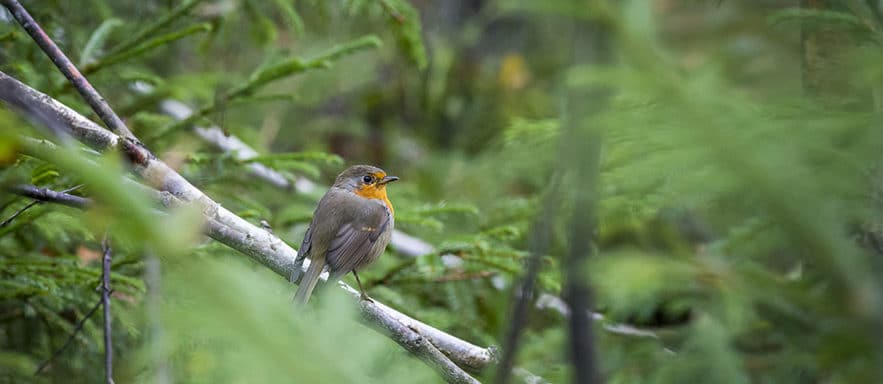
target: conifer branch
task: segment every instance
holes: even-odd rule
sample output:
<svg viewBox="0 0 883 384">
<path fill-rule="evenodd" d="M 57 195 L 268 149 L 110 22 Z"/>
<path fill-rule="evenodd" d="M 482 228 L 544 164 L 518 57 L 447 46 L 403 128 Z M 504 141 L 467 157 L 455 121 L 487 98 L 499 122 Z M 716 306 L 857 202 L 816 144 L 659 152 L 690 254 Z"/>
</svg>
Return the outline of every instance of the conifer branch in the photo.
<svg viewBox="0 0 883 384">
<path fill-rule="evenodd" d="M 105 101 L 48 36 L 17 0 L 0 0 L 69 80 L 109 128 L 120 135 L 104 131 L 66 106 L 0 72 L 0 83 L 5 83 L 0 94 L 14 95 L 3 99 L 21 110 L 30 111 L 41 110 L 36 116 L 29 116 L 54 128 L 64 128 L 74 137 L 90 145 L 101 144 L 96 150 L 119 149 L 133 165 L 133 171 L 154 187 L 170 193 L 182 201 L 199 205 L 210 224 L 209 236 L 250 256 L 283 276 L 290 276 L 297 255 L 296 251 L 271 233 L 250 223 L 222 207 L 153 155 L 131 132 Z M 399 323 L 408 323 L 409 327 L 434 343 L 434 347 L 445 352 L 421 357 L 435 368 L 453 366 L 462 371 L 457 365 L 478 369 L 493 362 L 493 350 L 476 346 L 431 327 L 384 306 L 361 306 L 367 318 L 390 318 Z M 328 67 L 331 61 L 350 52 L 380 45 L 378 38 L 371 36 L 335 47 L 311 60 L 303 61 L 295 59 L 256 71 L 247 83 L 230 93 L 234 97 L 248 94 L 270 81 L 309 69 Z M 61 127 L 66 119 L 75 119 L 79 124 Z M 384 313 L 370 313 L 381 308 L 389 309 Z M 446 379 L 452 376 L 443 374 Z"/>
<path fill-rule="evenodd" d="M 159 137 L 164 136 L 178 131 L 191 125 L 199 119 L 211 114 L 235 100 L 252 94 L 269 83 L 286 77 L 302 73 L 310 70 L 330 68 L 334 60 L 346 55 L 366 49 L 379 47 L 381 43 L 377 36 L 369 35 L 331 48 L 317 56 L 307 59 L 296 57 L 290 58 L 276 64 L 259 68 L 252 73 L 246 82 L 235 87 L 227 93 L 216 100 L 201 107 L 185 118 L 181 120 L 168 125 L 160 130 Z"/>
<path fill-rule="evenodd" d="M 234 135 L 225 133 L 221 128 L 215 125 L 206 127 L 193 124 L 193 132 L 199 137 L 225 153 L 231 153 L 237 160 L 244 161 L 259 156 L 258 152 L 253 148 Z M 267 165 L 255 162 L 251 162 L 245 165 L 253 176 L 278 188 L 287 189 L 294 188 L 298 193 L 317 193 L 322 187 L 304 177 L 299 177 L 292 183 L 284 175 Z M 407 234 L 395 228 L 392 236 L 391 245 L 398 253 L 412 257 L 421 256 L 435 252 L 435 248 L 424 240 Z M 189 118 L 195 112 L 187 105 L 177 100 L 166 99 L 159 103 L 159 109 L 164 113 L 180 121 Z M 141 93 L 150 93 L 151 87 L 139 84 L 135 89 Z"/>
<path fill-rule="evenodd" d="M 72 84 L 90 106 L 94 110 L 109 129 L 134 143 L 139 143 L 132 133 L 119 117 L 70 60 L 60 49 L 20 3 L 18 0 L 0 0 L 2 4 L 7 8 L 16 20 Z"/>
<path fill-rule="evenodd" d="M 42 363 L 40 365 L 34 373 L 34 375 L 38 375 L 54 360 L 63 353 L 66 348 L 70 345 L 86 323 L 94 314 L 101 305 L 102 301 L 100 298 L 84 317 L 77 323 L 65 343 L 59 348 L 46 360 Z"/>
<path fill-rule="evenodd" d="M 207 23 L 199 23 L 187 27 L 179 31 L 171 32 L 151 39 L 133 48 L 120 53 L 106 56 L 83 67 L 83 73 L 88 74 L 93 73 L 99 70 L 139 56 L 157 48 L 197 33 L 210 32 L 213 27 Z"/>
<path fill-rule="evenodd" d="M 210 237 L 247 255 L 282 276 L 287 278 L 291 273 L 297 253 L 293 248 L 271 233 L 250 223 L 221 206 L 156 157 L 141 144 L 122 138 L 104 129 L 57 101 L 0 72 L 0 99 L 11 105 L 14 109 L 31 113 L 30 117 L 39 122 L 51 125 L 99 151 L 119 151 L 132 163 L 132 171 L 142 177 L 145 183 L 159 190 L 169 204 L 195 204 L 201 207 L 207 223 L 206 232 Z M 445 357 L 458 366 L 477 371 L 495 362 L 494 349 L 477 346 L 418 321 L 376 301 L 375 305 L 360 307 L 366 319 L 393 319 L 398 323 L 403 324 L 431 342 Z M 355 290 L 341 283 L 345 290 L 359 297 Z M 374 324 L 383 328 L 397 327 L 397 324 Z M 438 361 L 439 366 L 448 366 L 446 362 Z M 437 354 L 425 358 L 439 358 Z"/>
<path fill-rule="evenodd" d="M 146 39 L 188 13 L 192 9 L 203 0 L 187 0 L 176 7 L 171 11 L 143 29 L 136 33 L 126 40 L 111 49 L 108 53 L 109 56 L 121 54 L 125 51 L 142 44 Z"/>
</svg>

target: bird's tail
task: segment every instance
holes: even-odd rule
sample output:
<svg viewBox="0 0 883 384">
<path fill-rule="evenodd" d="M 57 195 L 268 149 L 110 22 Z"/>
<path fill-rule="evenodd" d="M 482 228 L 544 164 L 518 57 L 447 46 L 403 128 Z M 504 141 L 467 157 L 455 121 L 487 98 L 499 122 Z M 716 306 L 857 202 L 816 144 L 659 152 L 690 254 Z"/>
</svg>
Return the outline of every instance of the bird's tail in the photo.
<svg viewBox="0 0 883 384">
<path fill-rule="evenodd" d="M 299 306 L 305 305 L 308 301 L 319 279 L 321 273 L 325 264 L 324 258 L 313 258 L 308 268 L 308 269 L 301 280 L 294 298 L 294 303 Z"/>
<path fill-rule="evenodd" d="M 303 262 L 306 257 L 306 253 L 299 250 L 289 277 L 289 281 L 296 284 L 303 274 L 302 265 L 303 267 Z M 300 248 L 303 249 L 303 247 Z"/>
</svg>

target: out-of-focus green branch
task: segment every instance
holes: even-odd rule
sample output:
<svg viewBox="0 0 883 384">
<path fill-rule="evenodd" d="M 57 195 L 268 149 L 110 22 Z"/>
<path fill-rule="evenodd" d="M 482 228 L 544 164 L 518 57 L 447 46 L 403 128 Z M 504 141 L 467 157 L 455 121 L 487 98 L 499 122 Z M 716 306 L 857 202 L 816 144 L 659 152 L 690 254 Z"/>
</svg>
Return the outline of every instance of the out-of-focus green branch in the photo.
<svg viewBox="0 0 883 384">
<path fill-rule="evenodd" d="M 168 44 L 172 42 L 197 33 L 208 32 L 212 30 L 212 26 L 206 22 L 189 26 L 179 31 L 171 32 L 149 40 L 131 49 L 115 54 L 107 56 L 99 60 L 86 65 L 83 69 L 84 74 L 93 73 L 101 69 L 142 55 L 154 49 Z"/>
<path fill-rule="evenodd" d="M 127 39 L 113 48 L 108 52 L 108 56 L 114 56 L 122 53 L 131 48 L 141 45 L 144 40 L 189 12 L 194 7 L 199 4 L 202 0 L 188 0 L 181 4 L 170 12 Z"/>
<path fill-rule="evenodd" d="M 310 59 L 304 59 L 296 57 L 288 59 L 276 64 L 260 68 L 250 75 L 248 81 L 234 88 L 224 96 L 198 109 L 192 114 L 186 118 L 168 125 L 159 132 L 157 136 L 164 136 L 177 131 L 212 113 L 218 109 L 237 99 L 251 94 L 269 83 L 282 78 L 302 73 L 314 69 L 323 69 L 330 68 L 333 61 L 346 55 L 370 48 L 375 48 L 381 45 L 380 39 L 373 35 L 368 35 L 344 44 L 337 45 Z"/>
</svg>

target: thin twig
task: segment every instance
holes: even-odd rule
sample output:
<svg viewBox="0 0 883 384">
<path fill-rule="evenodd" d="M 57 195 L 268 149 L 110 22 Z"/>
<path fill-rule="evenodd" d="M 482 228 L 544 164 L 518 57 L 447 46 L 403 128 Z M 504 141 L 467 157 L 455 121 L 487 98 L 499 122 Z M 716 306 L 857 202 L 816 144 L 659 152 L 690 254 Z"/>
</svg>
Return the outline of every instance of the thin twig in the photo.
<svg viewBox="0 0 883 384">
<path fill-rule="evenodd" d="M 297 254 L 293 248 L 271 233 L 252 224 L 224 208 L 190 183 L 170 167 L 156 158 L 131 132 L 105 101 L 20 4 L 17 0 L 0 0 L 72 83 L 109 128 L 119 134 L 114 135 L 92 126 L 91 122 L 64 105 L 24 85 L 0 72 L 0 83 L 10 84 L 16 88 L 4 90 L 16 96 L 6 98 L 6 103 L 19 103 L 28 113 L 38 108 L 41 116 L 31 116 L 45 121 L 54 128 L 66 123 L 71 135 L 90 145 L 98 144 L 99 150 L 120 149 L 133 165 L 133 170 L 155 187 L 168 192 L 184 202 L 198 204 L 207 218 L 211 237 L 255 259 L 285 277 L 290 276 Z M 383 313 L 425 336 L 440 352 L 440 357 L 477 371 L 494 361 L 495 349 L 479 347 L 436 329 L 383 305 L 375 305 L 370 308 L 382 308 Z M 372 35 L 331 49 L 314 60 L 303 62 L 297 60 L 276 65 L 254 74 L 248 83 L 234 90 L 230 96 L 245 94 L 287 73 L 327 65 L 327 61 L 351 51 L 379 45 L 379 39 Z M 434 361 L 434 364 L 445 364 L 445 361 Z"/>
<path fill-rule="evenodd" d="M 443 339 L 431 332 L 426 332 L 428 327 L 421 323 L 410 319 L 396 311 L 381 304 L 362 302 L 362 318 L 372 327 L 381 331 L 433 368 L 448 381 L 454 383 L 478 383 L 474 379 L 434 345 L 433 340 Z M 109 282 L 111 259 L 111 249 L 106 234 L 102 243 L 103 255 L 103 270 L 101 287 L 102 301 L 105 305 L 105 327 L 104 332 L 106 375 L 109 384 L 113 382 L 110 376 L 112 371 L 112 355 L 109 302 L 111 292 Z M 448 354 L 461 357 L 458 361 L 466 367 L 476 370 L 481 368 L 481 359 L 462 360 L 463 352 L 450 348 L 444 348 Z M 172 196 L 154 191 L 153 197 L 167 207 L 175 207 L 183 204 Z M 216 221 L 209 221 L 208 232 L 222 232 L 228 229 Z M 347 285 L 340 283 L 346 292 L 358 295 L 356 291 Z M 87 203 L 77 207 L 83 209 L 92 206 L 91 200 L 87 199 Z M 46 200 L 50 202 L 60 202 L 60 200 Z M 420 333 L 421 328 L 428 337 Z M 442 347 L 448 345 L 441 342 Z M 61 194 L 55 191 L 56 196 Z"/>
<path fill-rule="evenodd" d="M 105 362 L 105 382 L 108 384 L 114 384 L 113 378 L 113 358 L 112 335 L 112 321 L 110 304 L 110 299 L 112 291 L 110 285 L 110 279 L 112 259 L 112 250 L 107 232 L 102 242 L 103 253 L 102 264 L 102 278 L 101 291 L 104 316 L 104 340 Z"/>
<path fill-rule="evenodd" d="M 366 282 L 366 287 L 369 288 L 379 285 L 383 285 L 388 283 L 393 280 L 396 275 L 410 267 L 416 264 L 416 258 L 410 258 L 389 269 L 382 277 Z"/>
<path fill-rule="evenodd" d="M 38 199 L 30 203 L 17 211 L 13 215 L 6 219 L 0 224 L 0 229 L 8 225 L 13 221 L 19 216 L 29 209 L 36 205 L 42 203 Z"/>
<path fill-rule="evenodd" d="M 65 343 L 58 349 L 46 360 L 38 367 L 34 374 L 34 375 L 38 375 L 71 344 L 75 337 L 82 329 L 85 323 L 97 310 L 102 305 L 102 300 L 99 299 L 86 315 L 79 321 Z"/>
<path fill-rule="evenodd" d="M 90 199 L 70 194 L 70 192 L 82 186 L 82 184 L 59 192 L 49 189 L 27 184 L 20 184 L 10 187 L 11 192 L 37 200 L 37 203 L 42 202 L 51 202 L 75 208 L 87 208 L 92 202 Z"/>
<path fill-rule="evenodd" d="M 24 196 L 30 197 L 37 200 L 30 203 L 16 212 L 0 224 L 0 229 L 8 225 L 24 212 L 36 205 L 47 201 L 56 202 L 61 202 L 53 200 L 48 192 L 51 192 L 52 196 L 57 197 L 60 195 L 66 195 L 64 199 L 65 201 L 72 202 L 78 199 L 88 200 L 74 195 L 68 195 L 68 193 L 82 187 L 82 184 L 64 190 L 61 192 L 57 192 L 46 189 L 38 188 L 34 186 L 18 186 L 12 188 L 13 192 L 19 193 Z M 83 207 L 70 204 L 64 204 L 77 208 L 83 208 Z"/>
<path fill-rule="evenodd" d="M 290 276 L 297 254 L 295 250 L 276 236 L 234 214 L 207 196 L 142 146 L 122 139 L 48 96 L 39 92 L 0 72 L 0 99 L 24 111 L 39 111 L 39 115 L 31 116 L 37 120 L 51 124 L 57 124 L 73 137 L 99 151 L 122 151 L 132 164 L 132 171 L 143 177 L 146 183 L 163 190 L 160 194 L 170 202 L 175 201 L 181 204 L 197 204 L 205 215 L 207 227 L 205 231 L 212 238 L 241 252 L 286 278 Z M 362 314 L 376 318 L 392 318 L 414 330 L 431 342 L 446 358 L 471 371 L 477 371 L 495 362 L 495 349 L 479 347 L 421 322 L 377 302 L 375 306 L 363 307 L 361 311 L 382 311 L 382 314 Z"/>
<path fill-rule="evenodd" d="M 130 131 L 105 100 L 92 86 L 71 61 L 52 40 L 27 11 L 17 0 L 0 0 L 3 5 L 7 8 L 16 20 L 72 84 L 86 101 L 111 130 L 117 133 L 124 138 L 138 142 Z"/>
</svg>

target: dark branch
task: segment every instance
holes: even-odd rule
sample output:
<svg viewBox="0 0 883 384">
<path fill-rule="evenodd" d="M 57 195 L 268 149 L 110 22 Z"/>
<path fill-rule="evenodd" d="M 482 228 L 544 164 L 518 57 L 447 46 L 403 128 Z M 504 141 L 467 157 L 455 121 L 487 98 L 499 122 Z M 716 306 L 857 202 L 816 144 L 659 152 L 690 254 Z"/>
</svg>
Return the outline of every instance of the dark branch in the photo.
<svg viewBox="0 0 883 384">
<path fill-rule="evenodd" d="M 367 305 L 363 302 L 361 308 L 364 322 L 388 335 L 407 350 L 432 367 L 449 382 L 462 383 L 478 383 L 457 365 L 457 363 L 477 372 L 493 360 L 489 349 L 486 356 L 482 354 L 475 354 L 472 350 L 472 346 L 459 346 L 449 340 L 450 336 L 412 320 L 392 309 L 376 302 Z M 105 343 L 107 372 L 111 372 L 112 358 L 109 302 L 110 286 L 105 277 L 110 275 L 110 248 L 106 240 L 102 244 L 104 252 L 102 284 L 100 288 L 102 293 L 102 303 L 106 303 L 105 312 Z M 153 192 L 153 197 L 166 207 L 178 206 L 183 203 L 167 193 L 163 193 L 144 187 Z M 230 230 L 215 220 L 210 220 L 206 223 L 208 233 L 226 231 Z M 351 288 L 341 282 L 337 283 L 348 293 L 359 295 Z M 88 204 L 78 208 L 86 208 L 91 206 L 91 200 L 87 199 Z M 438 347 L 432 343 L 439 343 Z"/>
<path fill-rule="evenodd" d="M 55 191 L 50 189 L 37 187 L 33 185 L 22 184 L 10 187 L 10 191 L 16 194 L 38 200 L 37 203 L 42 202 L 50 202 L 76 208 L 84 209 L 89 207 L 93 203 L 90 199 L 74 195 L 68 193 L 83 185 L 79 185 L 61 192 Z"/>
<path fill-rule="evenodd" d="M 35 199 L 37 199 L 16 212 L 0 224 L 0 228 L 7 226 L 19 216 L 29 209 L 38 204 L 45 202 L 61 202 L 48 198 L 49 194 L 33 193 L 32 195 L 31 192 L 39 192 L 39 190 L 50 192 L 53 196 L 64 195 L 80 199 L 84 198 L 66 194 L 83 186 L 79 185 L 67 189 L 61 192 L 58 192 L 27 185 L 12 187 L 12 192 Z M 80 206 L 68 204 L 64 204 L 66 205 L 78 208 L 83 208 L 88 205 Z M 27 190 L 28 194 L 23 193 Z"/>
<path fill-rule="evenodd" d="M 112 331 L 111 324 L 112 320 L 110 308 L 110 298 L 112 291 L 110 285 L 110 281 L 112 254 L 112 249 L 106 232 L 102 244 L 103 253 L 102 264 L 102 283 L 100 288 L 101 292 L 104 318 L 104 338 L 105 360 L 105 382 L 108 384 L 114 384 L 113 377 L 113 360 Z"/>
<path fill-rule="evenodd" d="M 131 132 L 111 108 L 102 96 L 98 93 L 64 53 L 58 47 L 21 4 L 16 0 L 0 0 L 13 16 L 57 67 L 67 78 L 91 107 L 112 131 L 116 132 L 124 138 L 137 141 Z"/>
<path fill-rule="evenodd" d="M 290 270 L 297 254 L 295 250 L 270 233 L 255 226 L 221 206 L 191 184 L 178 173 L 160 161 L 135 138 L 122 121 L 26 11 L 17 0 L 0 0 L 71 82 L 110 129 L 118 132 L 119 136 L 100 131 L 87 120 L 69 108 L 11 78 L 0 72 L 0 98 L 13 105 L 39 105 L 40 112 L 49 112 L 40 119 L 54 118 L 46 123 L 53 127 L 65 125 L 80 140 L 98 150 L 118 149 L 122 151 L 134 165 L 133 171 L 143 177 L 154 186 L 187 203 L 194 203 L 201 206 L 206 216 L 210 236 L 244 253 L 284 276 L 290 276 Z M 422 323 L 383 305 L 376 305 L 362 311 L 376 310 L 419 333 L 433 343 L 432 349 L 445 350 L 444 354 L 424 355 L 424 359 L 446 359 L 435 364 L 449 364 L 459 369 L 449 358 L 468 367 L 485 366 L 493 361 L 493 349 L 478 347 Z M 352 49 L 373 44 L 376 39 L 361 39 Z"/>
<path fill-rule="evenodd" d="M 41 201 L 33 201 L 24 207 L 15 212 L 13 215 L 6 219 L 0 224 L 0 229 L 8 225 L 13 222 L 16 218 L 34 206 L 41 203 Z"/>
</svg>

